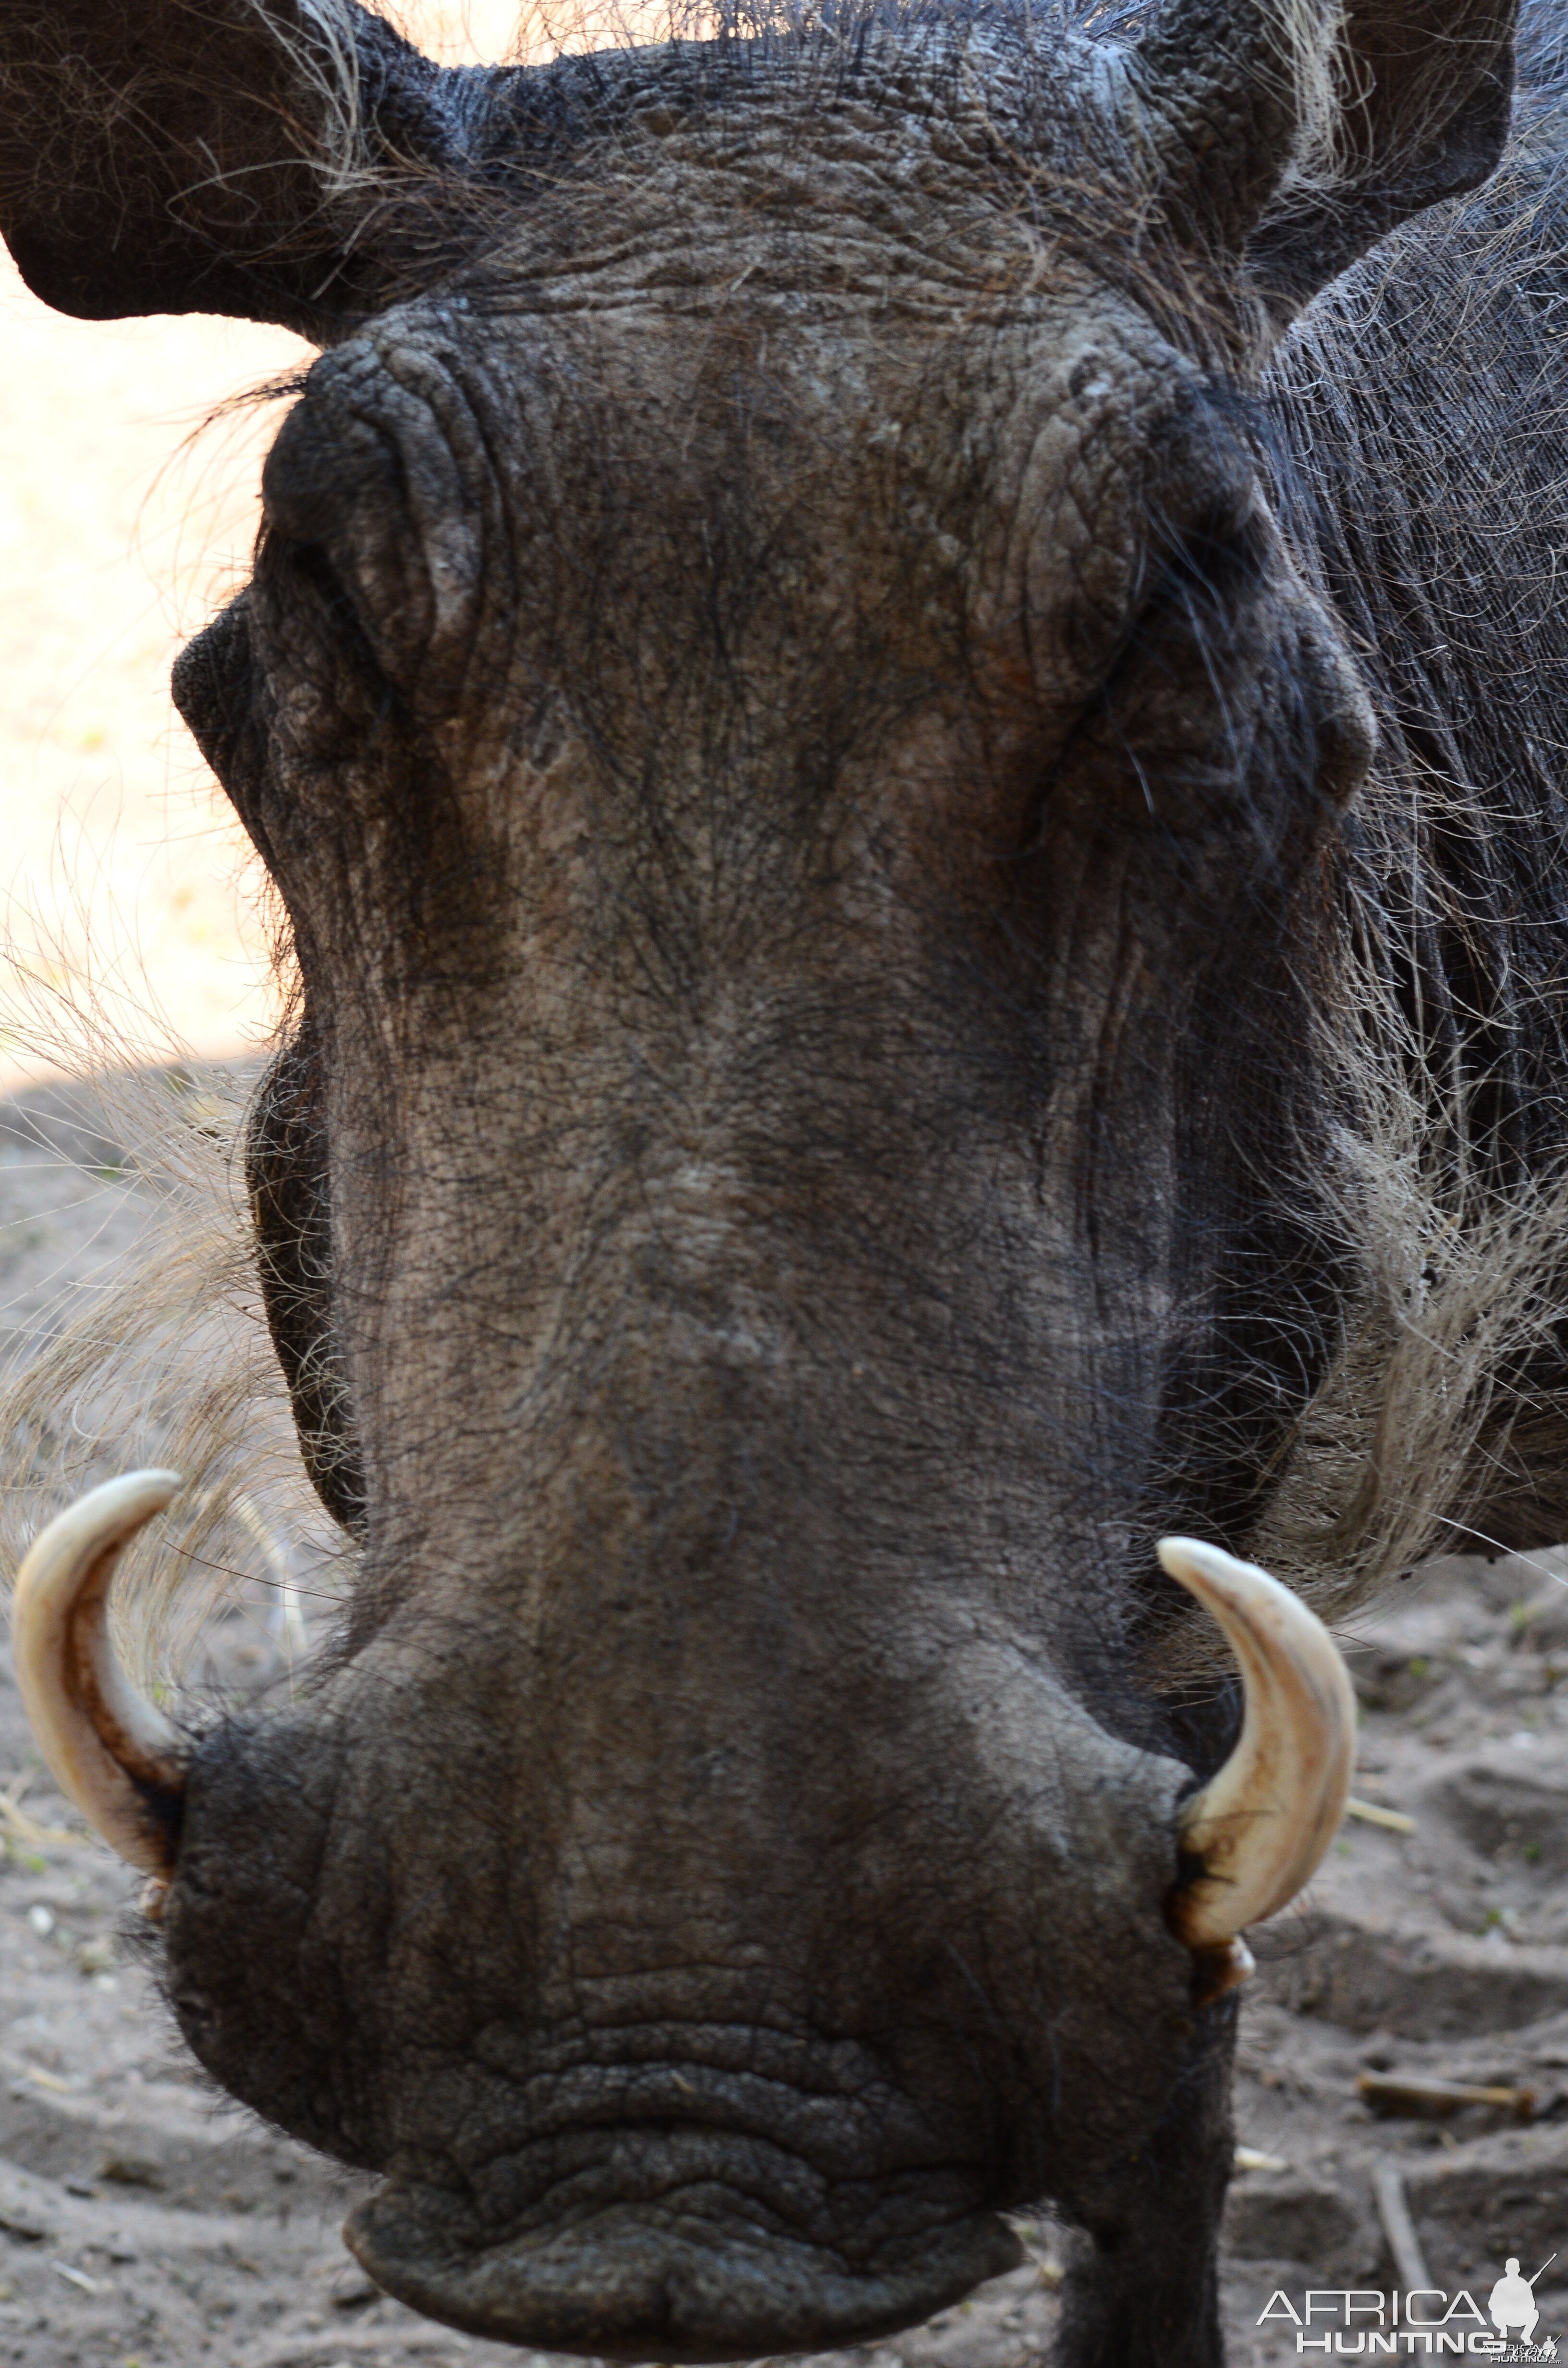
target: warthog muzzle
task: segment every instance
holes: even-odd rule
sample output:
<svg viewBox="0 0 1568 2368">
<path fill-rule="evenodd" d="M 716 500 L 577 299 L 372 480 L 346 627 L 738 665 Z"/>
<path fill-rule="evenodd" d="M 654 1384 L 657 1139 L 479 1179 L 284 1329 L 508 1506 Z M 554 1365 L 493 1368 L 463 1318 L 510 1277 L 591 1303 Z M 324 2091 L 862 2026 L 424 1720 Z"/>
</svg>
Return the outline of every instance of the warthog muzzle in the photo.
<svg viewBox="0 0 1568 2368">
<path fill-rule="evenodd" d="M 526 1651 L 497 1656 L 489 1622 L 411 1609 L 290 1706 L 221 1725 L 192 1748 L 133 1692 L 109 1650 L 104 1604 L 117 1550 L 174 1492 L 173 1474 L 140 1474 L 95 1493 L 39 1538 L 17 1588 L 17 1668 L 41 1746 L 60 1782 L 151 1882 L 167 1940 L 170 1992 L 189 2044 L 221 2082 L 280 2124 L 385 2182 L 349 2218 L 347 2241 L 382 2286 L 431 2316 L 494 2339 L 608 2358 L 711 2361 L 858 2341 L 923 2319 L 1017 2259 L 1000 2210 L 1047 2194 L 1074 2208 L 1165 2111 L 1200 2006 L 1246 1970 L 1238 1928 L 1292 1896 L 1334 1832 L 1347 1783 L 1352 1722 L 1345 1674 L 1325 1632 L 1285 1588 L 1211 1548 L 1167 1541 L 1165 1565 L 1218 1614 L 1243 1663 L 1248 1710 L 1234 1754 L 1199 1794 L 1181 1764 L 1109 1736 L 1059 1681 L 956 1596 L 929 1600 L 908 1648 L 815 1652 L 771 1702 L 732 1605 L 689 1613 L 679 1662 L 634 1694 L 626 1671 L 649 1661 L 614 1626 L 562 1676 L 540 1629 Z"/>
</svg>

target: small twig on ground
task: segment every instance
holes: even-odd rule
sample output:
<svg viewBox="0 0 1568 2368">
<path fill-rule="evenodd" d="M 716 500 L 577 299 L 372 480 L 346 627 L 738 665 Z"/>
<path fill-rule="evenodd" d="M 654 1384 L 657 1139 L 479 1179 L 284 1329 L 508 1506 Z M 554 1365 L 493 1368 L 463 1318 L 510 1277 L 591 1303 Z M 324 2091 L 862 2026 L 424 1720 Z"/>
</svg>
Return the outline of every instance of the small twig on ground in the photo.
<svg viewBox="0 0 1568 2368">
<path fill-rule="evenodd" d="M 14 1780 L 11 1785 L 0 1793 L 0 1831 L 26 1846 L 34 1849 L 49 1846 L 79 1846 L 87 1839 L 84 1833 L 42 1825 L 29 1816 L 19 1804 L 19 1795 L 28 1780 L 23 1775 Z"/>
<path fill-rule="evenodd" d="M 1394 2162 L 1384 2157 L 1374 2165 L 1372 2175 L 1373 2191 L 1384 2232 L 1399 2279 L 1405 2291 L 1430 2288 L 1431 2281 L 1410 2211 L 1400 2169 Z"/>
<path fill-rule="evenodd" d="M 1416 1829 L 1416 1821 L 1408 1815 L 1352 1796 L 1346 1803 L 1346 1815 L 1376 1827 L 1404 1835 L 1413 1834 Z"/>
<path fill-rule="evenodd" d="M 1358 2092 L 1371 2110 L 1382 2115 L 1417 2119 L 1442 2119 L 1467 2106 L 1484 2106 L 1508 2112 L 1522 2123 L 1533 2119 L 1538 2100 L 1534 2089 L 1510 2086 L 1484 2086 L 1416 2074 L 1380 2074 L 1364 2072 L 1358 2078 Z"/>
</svg>

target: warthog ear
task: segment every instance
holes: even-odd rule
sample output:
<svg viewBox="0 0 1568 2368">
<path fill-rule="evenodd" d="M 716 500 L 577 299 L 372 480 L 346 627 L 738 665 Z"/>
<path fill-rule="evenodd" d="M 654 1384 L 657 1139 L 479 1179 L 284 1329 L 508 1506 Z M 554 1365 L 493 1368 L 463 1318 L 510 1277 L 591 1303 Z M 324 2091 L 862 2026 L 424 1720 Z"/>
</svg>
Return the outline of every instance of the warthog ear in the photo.
<svg viewBox="0 0 1568 2368">
<path fill-rule="evenodd" d="M 427 278 L 441 194 L 461 181 L 484 109 L 517 75 L 440 70 L 355 0 L 0 0 L 0 227 L 29 287 L 53 307 L 85 319 L 198 310 L 284 324 L 324 343 Z"/>
<path fill-rule="evenodd" d="M 1500 161 L 1511 115 L 1517 0 L 1168 0 L 1147 23 L 1131 63 L 1139 96 L 1155 120 L 1165 211 L 1211 248 L 1243 256 L 1250 279 L 1281 323 L 1391 228 L 1436 202 L 1478 187 Z"/>
</svg>

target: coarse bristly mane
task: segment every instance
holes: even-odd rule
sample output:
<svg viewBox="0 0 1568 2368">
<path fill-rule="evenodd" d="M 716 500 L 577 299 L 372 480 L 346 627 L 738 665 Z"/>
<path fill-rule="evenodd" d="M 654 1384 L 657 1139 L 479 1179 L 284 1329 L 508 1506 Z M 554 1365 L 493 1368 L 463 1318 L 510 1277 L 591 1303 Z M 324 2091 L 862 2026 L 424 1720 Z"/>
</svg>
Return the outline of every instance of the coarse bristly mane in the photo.
<svg viewBox="0 0 1568 2368">
<path fill-rule="evenodd" d="M 1377 884 L 1410 853 L 1394 814 L 1419 760 L 1396 746 L 1358 820 L 1349 889 L 1338 906 L 1332 996 L 1320 1003 L 1317 1082 L 1331 1102 L 1335 1160 L 1312 1181 L 1317 1203 L 1292 1215 L 1333 1239 L 1358 1279 L 1327 1373 L 1297 1423 L 1247 1549 L 1332 1615 L 1345 1612 L 1415 1562 L 1454 1543 L 1452 1526 L 1487 1500 L 1517 1426 L 1531 1417 L 1519 1381 L 1558 1319 L 1568 1281 L 1568 1158 L 1505 1178 L 1477 1151 L 1470 1101 L 1484 1089 L 1472 1064 L 1437 1046 L 1412 1017 L 1405 981 L 1405 921 Z M 256 1072 L 196 1070 L 176 1045 L 128 1052 L 88 1007 L 64 1002 L 17 969 L 12 1028 L 44 1064 L 88 1082 L 149 1199 L 147 1229 L 134 1255 L 77 1288 L 20 1347 L 0 1397 L 0 1563 L 9 1574 L 41 1521 L 92 1482 L 142 1464 L 170 1464 L 187 1476 L 187 1492 L 130 1554 L 117 1594 L 118 1639 L 129 1667 L 165 1697 L 177 1688 L 194 1640 L 237 1577 L 267 1577 L 270 1538 L 295 1540 L 347 1569 L 354 1551 L 328 1524 L 301 1469 L 285 1389 L 261 1312 L 243 1175 L 244 1119 Z M 337 78 L 327 97 L 322 172 L 327 192 L 368 170 L 352 44 L 328 44 Z M 1327 74 L 1322 14 L 1294 6 L 1280 15 L 1282 51 L 1306 83 Z M 1422 779 L 1422 796 L 1446 799 L 1457 828 L 1488 828 L 1452 774 Z M 1335 165 L 1326 134 L 1296 168 L 1331 187 Z M 1377 256 L 1355 273 L 1351 303 L 1377 302 Z M 1088 9 L 1074 21 L 1120 28 L 1138 12 Z M 1304 106 L 1307 123 L 1335 119 L 1326 99 Z M 333 0 L 312 0 L 312 19 L 330 30 Z M 818 39 L 832 20 L 820 11 L 801 28 Z M 1309 374 L 1313 327 L 1297 341 Z"/>
<path fill-rule="evenodd" d="M 1560 953 L 1568 922 L 1561 815 L 1561 673 L 1549 635 L 1562 598 L 1555 555 L 1539 522 L 1562 509 L 1561 319 L 1568 262 L 1567 63 L 1561 28 L 1544 9 L 1524 17 L 1513 145 L 1487 188 L 1406 226 L 1326 291 L 1289 336 L 1273 367 L 1287 528 L 1361 652 L 1381 712 L 1383 752 L 1349 825 L 1328 996 L 1319 990 L 1319 1068 L 1338 1156 L 1319 1183 L 1360 1277 L 1351 1323 L 1297 1430 L 1249 1549 L 1331 1614 L 1347 1611 L 1420 1561 L 1446 1552 L 1545 1543 L 1568 1518 L 1554 1474 L 1568 1445 L 1559 1380 L 1568 1281 L 1568 1133 L 1560 1082 L 1568 1070 L 1568 991 Z M 1504 607 L 1506 628 L 1483 621 L 1489 594 Z M 1430 463 L 1439 436 L 1449 475 L 1436 481 Z"/>
<path fill-rule="evenodd" d="M 1323 1016 L 1319 1072 L 1340 1106 L 1332 1132 L 1334 1163 L 1316 1181 L 1359 1273 L 1347 1323 L 1325 1377 L 1303 1410 L 1247 1551 L 1331 1619 L 1345 1616 L 1426 1558 L 1493 1544 L 1484 1518 L 1533 1410 L 1521 1379 L 1560 1326 L 1568 1275 L 1568 1158 L 1544 1176 L 1502 1187 L 1474 1156 L 1464 1080 L 1435 1078 L 1426 1067 L 1386 964 L 1362 933 L 1346 946 L 1335 1007 Z"/>
<path fill-rule="evenodd" d="M 110 997 L 11 956 L 4 997 L 12 1041 L 46 1073 L 37 1088 L 19 1090 L 5 1111 L 11 1149 L 23 1162 L 58 1168 L 64 1198 L 137 1188 L 144 1214 L 132 1244 L 64 1282 L 17 1337 L 0 1383 L 0 1556 L 8 1582 L 39 1527 L 85 1489 L 130 1469 L 160 1465 L 176 1469 L 187 1483 L 169 1512 L 128 1551 L 112 1605 L 118 1647 L 137 1679 L 165 1702 L 176 1690 L 213 1611 L 244 1588 L 301 1586 L 313 1596 L 336 1593 L 333 1572 L 349 1551 L 326 1520 L 301 1471 L 287 1394 L 261 1314 L 243 1175 L 244 1125 L 260 1060 L 223 1065 L 191 1059 L 148 996 L 130 1026 L 123 994 Z"/>
</svg>

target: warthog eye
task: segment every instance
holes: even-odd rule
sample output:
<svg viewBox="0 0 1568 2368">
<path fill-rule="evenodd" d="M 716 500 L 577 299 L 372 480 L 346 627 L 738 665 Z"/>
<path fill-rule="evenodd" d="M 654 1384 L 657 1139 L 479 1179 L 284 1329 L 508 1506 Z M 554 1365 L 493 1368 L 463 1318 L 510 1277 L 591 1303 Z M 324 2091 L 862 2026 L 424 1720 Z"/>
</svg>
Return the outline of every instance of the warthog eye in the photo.
<svg viewBox="0 0 1568 2368">
<path fill-rule="evenodd" d="M 335 666 L 347 663 L 359 681 L 381 686 L 386 678 L 362 601 L 323 542 L 290 541 L 279 535 L 268 534 L 268 553 L 287 577 L 288 601 L 310 631 L 324 643 Z"/>
<path fill-rule="evenodd" d="M 1268 553 L 1261 518 L 1249 507 L 1239 513 L 1233 501 L 1219 502 L 1179 529 L 1161 529 L 1151 540 L 1140 588 L 1142 596 L 1124 646 L 1124 657 L 1160 650 L 1173 622 L 1191 636 L 1221 633 L 1265 575 Z"/>
<path fill-rule="evenodd" d="M 1214 833 L 1272 868 L 1318 805 L 1347 795 L 1366 759 L 1366 732 L 1352 729 L 1326 620 L 1289 564 L 1249 486 L 1238 484 L 1179 523 L 1154 520 L 1120 646 L 1048 788 L 1047 816 L 1083 809 L 1097 827 L 1155 828 L 1170 846 L 1206 844 Z"/>
</svg>

